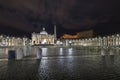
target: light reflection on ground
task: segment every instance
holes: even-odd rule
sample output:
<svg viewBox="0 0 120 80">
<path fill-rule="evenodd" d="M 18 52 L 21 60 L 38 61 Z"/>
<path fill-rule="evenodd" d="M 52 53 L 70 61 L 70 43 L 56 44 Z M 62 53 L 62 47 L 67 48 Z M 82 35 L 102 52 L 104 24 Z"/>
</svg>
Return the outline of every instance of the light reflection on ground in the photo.
<svg viewBox="0 0 120 80">
<path fill-rule="evenodd" d="M 35 56 L 31 58 L 32 57 L 25 59 L 16 61 L 12 60 L 13 61 L 7 61 L 7 59 L 5 58 L 0 59 L 0 80 L 89 80 L 120 80 L 120 54 L 112 55 L 101 56 L 100 53 L 95 50 L 86 50 L 75 48 L 42 48 L 42 57 L 41 61 L 35 59 Z M 2 54 L 1 57 L 6 55 Z"/>
</svg>

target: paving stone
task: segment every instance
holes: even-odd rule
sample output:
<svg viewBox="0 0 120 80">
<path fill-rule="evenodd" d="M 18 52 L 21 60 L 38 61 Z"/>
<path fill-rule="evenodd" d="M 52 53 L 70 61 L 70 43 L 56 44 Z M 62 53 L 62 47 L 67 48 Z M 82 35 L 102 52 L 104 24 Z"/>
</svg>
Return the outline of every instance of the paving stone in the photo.
<svg viewBox="0 0 120 80">
<path fill-rule="evenodd" d="M 46 53 L 43 53 L 43 57 L 42 57 L 41 61 L 40 61 L 33 59 L 17 60 L 19 61 L 13 60 L 9 61 L 3 60 L 0 61 L 0 80 L 120 80 L 120 55 L 111 56 L 107 55 L 108 56 L 103 57 L 99 54 L 97 54 L 97 51 L 95 54 L 89 53 L 90 54 L 89 56 L 86 52 L 85 55 L 83 53 L 88 51 L 81 51 L 75 48 L 74 47 L 72 53 L 69 54 L 68 49 L 68 48 L 63 49 L 63 54 L 59 53 L 59 48 L 53 49 L 49 48 Z"/>
</svg>

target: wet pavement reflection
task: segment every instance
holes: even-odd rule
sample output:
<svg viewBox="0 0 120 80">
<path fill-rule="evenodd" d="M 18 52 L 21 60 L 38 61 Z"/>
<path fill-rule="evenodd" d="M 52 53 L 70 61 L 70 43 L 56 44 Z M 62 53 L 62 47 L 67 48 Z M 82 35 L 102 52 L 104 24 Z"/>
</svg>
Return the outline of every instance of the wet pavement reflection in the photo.
<svg viewBox="0 0 120 80">
<path fill-rule="evenodd" d="M 24 61 L 15 61 L 11 60 L 9 61 L 1 61 L 0 64 L 2 64 L 0 68 L 1 68 L 0 71 L 0 80 L 38 80 L 37 73 L 38 75 L 38 70 L 40 62 L 41 61 L 32 60 L 26 61 L 28 60 Z"/>
<path fill-rule="evenodd" d="M 13 60 L 8 61 L 2 60 L 0 62 L 0 80 L 120 80 L 120 55 L 111 55 L 101 56 L 99 52 L 83 50 L 75 48 L 42 48 L 42 57 L 41 61 L 39 60 L 32 59 L 26 60 L 17 60 L 19 61 Z"/>
</svg>

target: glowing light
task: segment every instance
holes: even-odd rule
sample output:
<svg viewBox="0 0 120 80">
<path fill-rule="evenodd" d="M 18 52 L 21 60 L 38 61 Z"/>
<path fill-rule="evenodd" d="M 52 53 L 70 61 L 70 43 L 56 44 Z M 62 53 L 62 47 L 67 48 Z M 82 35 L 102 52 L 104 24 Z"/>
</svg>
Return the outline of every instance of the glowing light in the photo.
<svg viewBox="0 0 120 80">
<path fill-rule="evenodd" d="M 5 48 L 5 54 L 8 55 L 8 48 Z"/>
<path fill-rule="evenodd" d="M 83 46 L 87 46 L 87 44 L 83 44 Z"/>
<path fill-rule="evenodd" d="M 45 39 L 40 43 L 42 44 L 46 44 L 47 42 L 47 40 Z"/>
<path fill-rule="evenodd" d="M 47 55 L 47 50 L 49 49 L 45 48 L 42 48 L 42 55 L 45 56 Z"/>
<path fill-rule="evenodd" d="M 63 53 L 63 48 L 60 48 L 60 55 L 64 54 Z"/>
<path fill-rule="evenodd" d="M 73 48 L 69 48 L 68 51 L 69 55 L 73 54 Z"/>
</svg>

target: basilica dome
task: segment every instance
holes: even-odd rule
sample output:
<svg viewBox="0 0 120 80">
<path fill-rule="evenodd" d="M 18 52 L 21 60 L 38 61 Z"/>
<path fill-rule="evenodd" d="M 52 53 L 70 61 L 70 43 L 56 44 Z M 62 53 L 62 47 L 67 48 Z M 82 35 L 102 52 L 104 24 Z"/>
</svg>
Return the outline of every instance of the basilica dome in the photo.
<svg viewBox="0 0 120 80">
<path fill-rule="evenodd" d="M 45 30 L 45 28 L 43 28 L 43 30 L 39 33 L 42 35 L 48 35 L 48 34 Z"/>
</svg>

